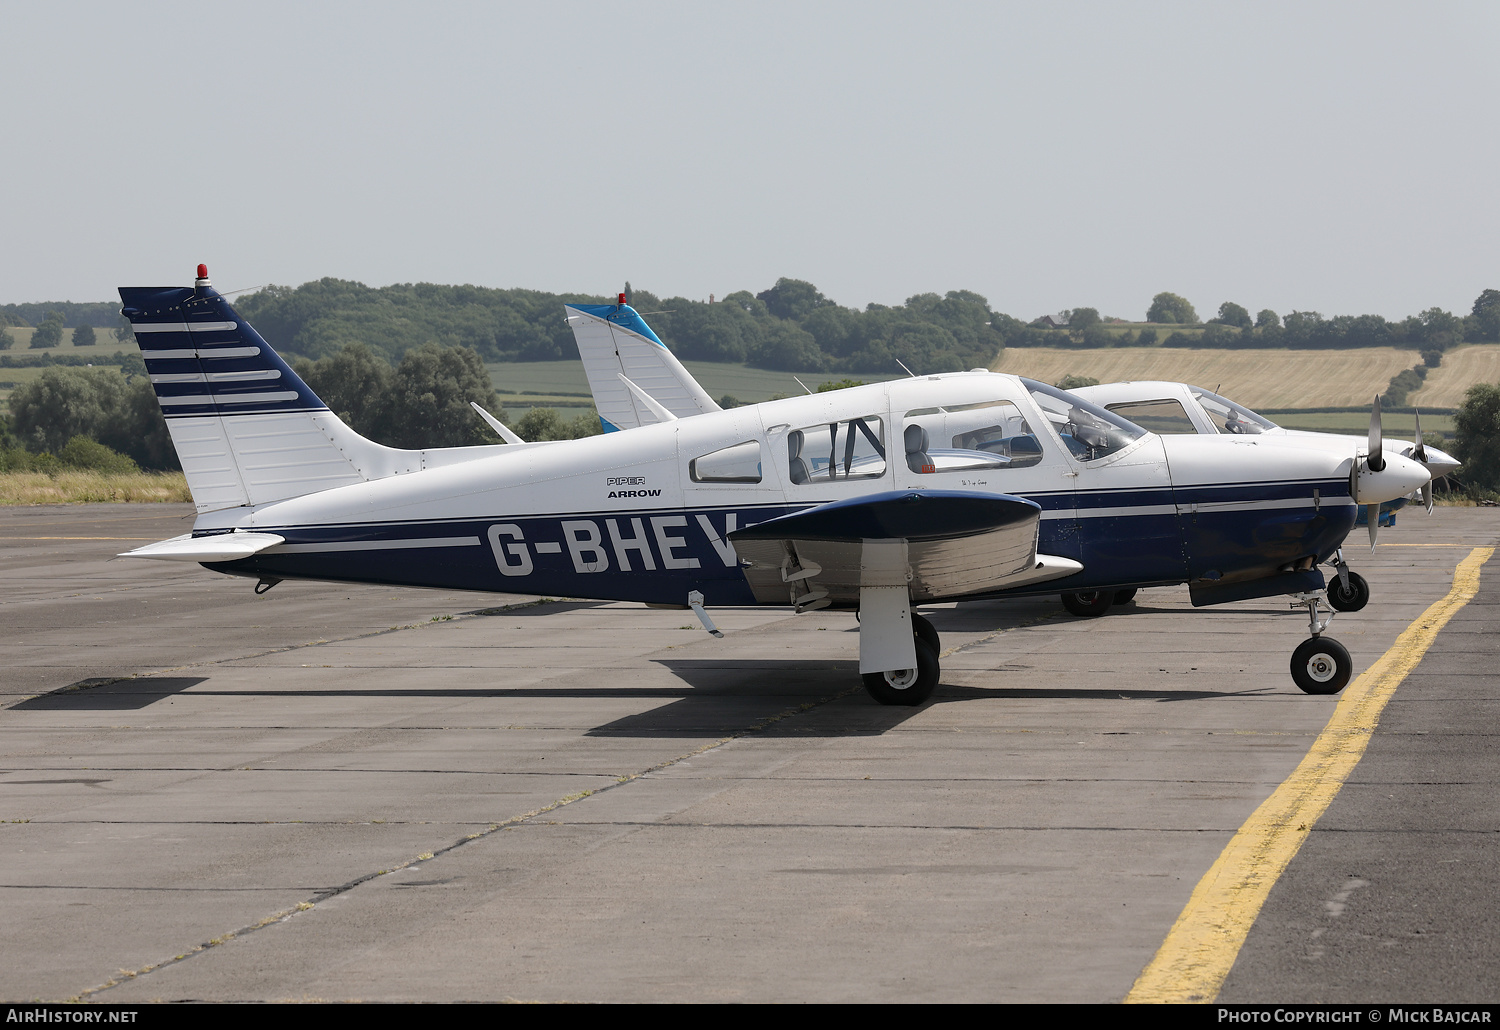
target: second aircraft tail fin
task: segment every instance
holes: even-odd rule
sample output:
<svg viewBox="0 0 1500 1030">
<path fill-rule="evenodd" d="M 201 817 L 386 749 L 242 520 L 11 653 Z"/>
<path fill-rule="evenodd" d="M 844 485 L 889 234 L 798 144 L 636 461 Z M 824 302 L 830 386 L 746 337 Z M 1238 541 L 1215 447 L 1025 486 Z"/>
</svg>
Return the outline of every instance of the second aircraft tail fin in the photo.
<svg viewBox="0 0 1500 1030">
<path fill-rule="evenodd" d="M 565 307 L 605 432 L 653 424 L 663 420 L 619 380 L 622 375 L 677 418 L 722 410 L 621 295 L 617 305 L 570 304 Z"/>
</svg>

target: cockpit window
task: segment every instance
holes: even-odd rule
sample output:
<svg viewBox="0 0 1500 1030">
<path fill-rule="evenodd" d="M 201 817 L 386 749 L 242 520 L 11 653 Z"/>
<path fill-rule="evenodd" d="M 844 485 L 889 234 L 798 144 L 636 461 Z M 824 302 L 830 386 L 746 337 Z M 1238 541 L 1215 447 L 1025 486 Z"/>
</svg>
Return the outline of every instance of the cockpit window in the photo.
<svg viewBox="0 0 1500 1030">
<path fill-rule="evenodd" d="M 1270 429 L 1279 428 L 1276 424 L 1255 412 L 1207 390 L 1189 386 L 1190 391 L 1208 414 L 1211 421 L 1219 433 L 1237 435 L 1258 435 Z"/>
<path fill-rule="evenodd" d="M 789 476 L 793 484 L 817 483 L 821 481 L 879 477 L 886 472 L 886 454 L 882 419 L 874 415 L 844 421 L 806 427 L 792 431 L 787 435 Z"/>
<path fill-rule="evenodd" d="M 1180 402 L 1174 399 L 1124 402 L 1108 405 L 1109 410 L 1151 432 L 1163 435 L 1195 434 L 1197 429 Z"/>
<path fill-rule="evenodd" d="M 1097 460 L 1120 451 L 1147 434 L 1147 430 L 1109 411 L 1072 394 L 1033 380 L 1022 378 L 1023 383 L 1074 457 L 1085 462 Z"/>
<path fill-rule="evenodd" d="M 919 474 L 954 471 L 1021 468 L 1038 464 L 1042 459 L 1042 447 L 1032 428 L 1015 404 L 1001 399 L 917 409 L 906 412 L 903 440 L 908 468 Z"/>
</svg>

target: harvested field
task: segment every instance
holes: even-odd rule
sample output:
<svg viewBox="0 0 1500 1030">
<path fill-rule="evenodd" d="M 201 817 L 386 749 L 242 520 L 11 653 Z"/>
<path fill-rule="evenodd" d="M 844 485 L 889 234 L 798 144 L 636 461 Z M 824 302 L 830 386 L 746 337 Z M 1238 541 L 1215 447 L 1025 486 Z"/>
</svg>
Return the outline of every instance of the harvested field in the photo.
<svg viewBox="0 0 1500 1030">
<path fill-rule="evenodd" d="M 1500 347 L 1495 344 L 1474 344 L 1457 348 L 1444 354 L 1440 366 L 1430 371 L 1422 389 L 1409 395 L 1408 403 L 1422 407 L 1457 407 L 1462 404 L 1466 390 L 1475 383 L 1500 383 Z"/>
<path fill-rule="evenodd" d="M 1338 350 L 1233 350 L 1145 347 L 1095 349 L 1007 348 L 992 369 L 1054 383 L 1071 373 L 1109 382 L 1136 380 L 1185 381 L 1211 390 L 1218 386 L 1221 394 L 1254 408 L 1299 408 L 1368 405 L 1376 394 L 1385 391 L 1392 376 L 1420 361 L 1420 356 L 1412 350 L 1389 348 Z"/>
</svg>

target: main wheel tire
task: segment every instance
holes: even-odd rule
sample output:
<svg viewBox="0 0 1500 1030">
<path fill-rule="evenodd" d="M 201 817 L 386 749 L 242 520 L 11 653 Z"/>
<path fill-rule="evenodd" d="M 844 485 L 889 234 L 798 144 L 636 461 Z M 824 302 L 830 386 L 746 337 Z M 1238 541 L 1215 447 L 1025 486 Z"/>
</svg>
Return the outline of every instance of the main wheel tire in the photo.
<svg viewBox="0 0 1500 1030">
<path fill-rule="evenodd" d="M 1303 642 L 1293 653 L 1290 664 L 1291 674 L 1298 687 L 1308 694 L 1327 695 L 1337 694 L 1348 684 L 1352 670 L 1352 661 L 1346 648 L 1335 640 L 1325 637 L 1313 637 Z"/>
<path fill-rule="evenodd" d="M 1108 591 L 1092 591 L 1088 592 L 1063 593 L 1061 602 L 1069 612 L 1079 617 L 1095 617 L 1103 615 L 1114 603 L 1113 593 Z"/>
<path fill-rule="evenodd" d="M 935 628 L 928 619 L 912 611 L 911 616 L 914 633 L 916 637 L 927 642 L 936 654 L 941 654 L 942 648 L 939 636 Z"/>
<path fill-rule="evenodd" d="M 917 669 L 863 674 L 862 678 L 866 689 L 873 699 L 883 705 L 912 706 L 920 705 L 930 697 L 938 684 L 940 673 L 938 653 L 923 637 L 916 636 L 914 640 L 917 664 Z"/>
<path fill-rule="evenodd" d="M 1327 595 L 1329 603 L 1335 610 L 1342 612 L 1352 612 L 1361 610 L 1368 602 L 1370 595 L 1369 585 L 1363 576 L 1351 571 L 1348 575 L 1348 589 L 1344 587 L 1341 577 L 1336 575 L 1329 580 L 1327 587 Z"/>
<path fill-rule="evenodd" d="M 1115 591 L 1113 598 L 1113 604 L 1118 605 L 1122 605 L 1127 603 L 1133 599 L 1137 592 L 1136 588 Z"/>
</svg>

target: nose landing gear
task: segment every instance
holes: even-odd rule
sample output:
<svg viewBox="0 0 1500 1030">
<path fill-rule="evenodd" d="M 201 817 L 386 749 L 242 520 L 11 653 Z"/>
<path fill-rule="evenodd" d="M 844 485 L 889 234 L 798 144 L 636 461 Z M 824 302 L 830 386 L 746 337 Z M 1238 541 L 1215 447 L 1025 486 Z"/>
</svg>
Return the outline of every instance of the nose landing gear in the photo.
<svg viewBox="0 0 1500 1030">
<path fill-rule="evenodd" d="M 1342 549 L 1338 549 L 1327 563 L 1337 571 L 1337 576 L 1327 584 L 1327 599 L 1330 606 L 1340 612 L 1360 611 L 1369 602 L 1370 590 L 1367 581 L 1360 575 L 1350 570 L 1343 557 Z"/>
<path fill-rule="evenodd" d="M 1310 637 L 1295 649 L 1290 662 L 1290 671 L 1295 684 L 1307 694 L 1335 695 L 1346 686 L 1352 674 L 1352 660 L 1346 648 L 1335 640 L 1321 635 L 1331 621 L 1333 613 L 1326 619 L 1319 619 L 1319 606 L 1325 600 L 1322 591 L 1292 595 L 1293 608 L 1303 604 L 1308 608 Z"/>
</svg>

